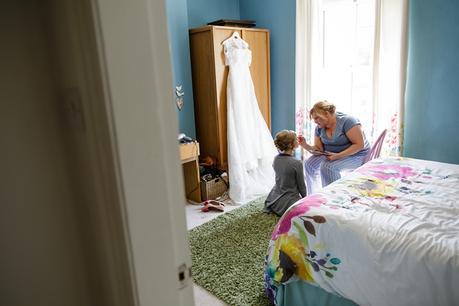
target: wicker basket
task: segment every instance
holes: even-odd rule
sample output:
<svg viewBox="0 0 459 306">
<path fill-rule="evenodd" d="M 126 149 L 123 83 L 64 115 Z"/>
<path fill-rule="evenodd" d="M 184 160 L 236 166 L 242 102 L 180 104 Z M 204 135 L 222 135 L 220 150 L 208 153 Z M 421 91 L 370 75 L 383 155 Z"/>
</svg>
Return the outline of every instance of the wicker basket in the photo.
<svg viewBox="0 0 459 306">
<path fill-rule="evenodd" d="M 228 178 L 229 177 L 226 176 L 222 177 L 218 177 L 208 181 L 201 179 L 201 196 L 202 200 L 214 200 L 222 195 L 223 195 L 224 192 L 228 190 Z"/>
</svg>

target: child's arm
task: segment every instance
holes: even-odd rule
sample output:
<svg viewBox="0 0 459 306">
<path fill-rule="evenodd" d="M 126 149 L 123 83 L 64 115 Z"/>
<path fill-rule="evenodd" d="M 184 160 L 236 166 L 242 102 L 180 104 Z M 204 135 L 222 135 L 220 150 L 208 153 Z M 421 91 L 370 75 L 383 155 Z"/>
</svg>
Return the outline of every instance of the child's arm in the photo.
<svg viewBox="0 0 459 306">
<path fill-rule="evenodd" d="M 305 182 L 304 175 L 303 165 L 301 161 L 298 161 L 298 162 L 295 169 L 296 171 L 296 178 L 298 189 L 300 193 L 301 196 L 304 197 L 308 194 L 307 193 Z"/>
</svg>

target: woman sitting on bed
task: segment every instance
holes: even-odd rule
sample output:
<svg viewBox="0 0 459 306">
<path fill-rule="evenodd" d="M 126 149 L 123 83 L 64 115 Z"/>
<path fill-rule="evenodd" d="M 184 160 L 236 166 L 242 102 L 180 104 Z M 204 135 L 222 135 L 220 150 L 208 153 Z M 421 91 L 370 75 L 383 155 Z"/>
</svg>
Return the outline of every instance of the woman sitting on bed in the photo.
<svg viewBox="0 0 459 306">
<path fill-rule="evenodd" d="M 310 145 L 306 142 L 304 137 L 299 136 L 299 143 L 303 148 L 312 153 L 312 156 L 307 159 L 304 166 L 305 170 L 308 194 L 314 193 L 313 186 L 319 170 L 323 187 L 341 178 L 340 172 L 343 170 L 352 170 L 362 165 L 365 157 L 370 149 L 369 143 L 366 139 L 361 127 L 360 121 L 353 117 L 339 112 L 335 112 L 336 107 L 325 100 L 316 103 L 310 111 L 309 116 L 317 125 L 315 130 L 314 145 Z"/>
</svg>

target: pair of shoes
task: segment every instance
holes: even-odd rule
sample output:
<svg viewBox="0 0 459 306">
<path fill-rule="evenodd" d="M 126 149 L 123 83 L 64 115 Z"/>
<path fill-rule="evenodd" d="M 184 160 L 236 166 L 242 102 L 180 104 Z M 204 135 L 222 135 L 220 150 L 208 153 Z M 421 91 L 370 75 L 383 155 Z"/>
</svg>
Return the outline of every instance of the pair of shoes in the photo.
<svg viewBox="0 0 459 306">
<path fill-rule="evenodd" d="M 223 212 L 225 204 L 222 202 L 215 200 L 207 200 L 202 203 L 204 205 L 200 211 L 207 212 L 211 210 L 215 210 L 219 212 Z"/>
</svg>

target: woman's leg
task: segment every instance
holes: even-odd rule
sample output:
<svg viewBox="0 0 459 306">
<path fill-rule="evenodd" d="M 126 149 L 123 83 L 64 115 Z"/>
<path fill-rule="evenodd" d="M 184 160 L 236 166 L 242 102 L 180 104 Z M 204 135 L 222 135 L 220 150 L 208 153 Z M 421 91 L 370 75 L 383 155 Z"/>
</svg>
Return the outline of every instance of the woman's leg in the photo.
<svg viewBox="0 0 459 306">
<path fill-rule="evenodd" d="M 307 192 L 308 195 L 312 194 L 317 188 L 317 186 L 318 172 L 322 163 L 326 160 L 326 156 L 311 155 L 305 162 L 304 166 L 305 170 L 305 177 Z"/>
<path fill-rule="evenodd" d="M 341 178 L 341 174 L 340 174 L 342 170 L 352 170 L 357 168 L 362 165 L 365 155 L 357 154 L 358 155 L 353 155 L 345 157 L 341 159 L 333 161 L 329 161 L 327 160 L 322 163 L 320 169 L 321 178 L 322 182 L 322 188 L 337 180 Z"/>
</svg>

